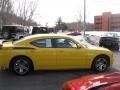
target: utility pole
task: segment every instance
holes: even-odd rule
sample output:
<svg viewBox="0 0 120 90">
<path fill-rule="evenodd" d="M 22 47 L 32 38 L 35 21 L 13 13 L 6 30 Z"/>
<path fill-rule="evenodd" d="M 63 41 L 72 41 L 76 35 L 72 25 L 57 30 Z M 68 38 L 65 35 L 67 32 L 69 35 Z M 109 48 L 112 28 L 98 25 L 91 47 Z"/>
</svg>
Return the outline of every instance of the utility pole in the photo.
<svg viewBox="0 0 120 90">
<path fill-rule="evenodd" d="M 85 36 L 86 26 L 86 0 L 84 0 L 84 25 L 83 32 L 83 36 Z"/>
</svg>

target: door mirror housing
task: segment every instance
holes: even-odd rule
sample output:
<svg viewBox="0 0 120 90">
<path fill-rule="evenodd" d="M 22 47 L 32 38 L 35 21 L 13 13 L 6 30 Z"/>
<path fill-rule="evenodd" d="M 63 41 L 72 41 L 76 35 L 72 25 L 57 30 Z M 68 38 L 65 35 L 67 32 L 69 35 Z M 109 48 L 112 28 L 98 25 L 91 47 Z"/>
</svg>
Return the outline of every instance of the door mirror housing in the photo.
<svg viewBox="0 0 120 90">
<path fill-rule="evenodd" d="M 77 44 L 77 48 L 81 48 L 81 45 L 79 44 Z"/>
</svg>

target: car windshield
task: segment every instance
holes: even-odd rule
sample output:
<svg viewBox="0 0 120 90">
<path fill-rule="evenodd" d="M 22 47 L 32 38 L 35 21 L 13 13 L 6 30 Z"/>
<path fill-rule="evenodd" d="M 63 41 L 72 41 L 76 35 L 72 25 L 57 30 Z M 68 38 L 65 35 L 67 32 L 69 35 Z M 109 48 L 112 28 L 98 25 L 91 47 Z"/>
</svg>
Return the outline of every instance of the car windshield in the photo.
<svg viewBox="0 0 120 90">
<path fill-rule="evenodd" d="M 109 37 L 118 37 L 118 34 L 116 33 L 105 33 L 104 36 Z"/>
<path fill-rule="evenodd" d="M 2 32 L 6 32 L 15 33 L 24 33 L 25 30 L 24 29 L 22 26 L 3 26 L 2 28 Z"/>
<path fill-rule="evenodd" d="M 80 36 L 73 36 L 73 38 L 79 42 L 82 46 L 88 48 L 89 47 L 93 47 L 93 45 L 92 45 L 86 41 L 84 37 Z"/>
</svg>

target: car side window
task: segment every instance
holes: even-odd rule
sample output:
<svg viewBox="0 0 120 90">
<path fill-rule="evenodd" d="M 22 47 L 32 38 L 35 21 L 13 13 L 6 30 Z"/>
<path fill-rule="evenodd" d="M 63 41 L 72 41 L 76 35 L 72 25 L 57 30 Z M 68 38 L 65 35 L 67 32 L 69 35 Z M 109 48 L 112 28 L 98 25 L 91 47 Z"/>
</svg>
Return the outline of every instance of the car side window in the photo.
<svg viewBox="0 0 120 90">
<path fill-rule="evenodd" d="M 76 48 L 77 46 L 72 40 L 68 39 L 57 38 L 59 39 L 55 39 L 55 44 L 57 48 Z"/>
<path fill-rule="evenodd" d="M 52 44 L 51 39 L 38 39 L 40 40 L 36 40 L 31 43 L 32 45 L 42 48 L 51 48 L 52 46 Z"/>
</svg>

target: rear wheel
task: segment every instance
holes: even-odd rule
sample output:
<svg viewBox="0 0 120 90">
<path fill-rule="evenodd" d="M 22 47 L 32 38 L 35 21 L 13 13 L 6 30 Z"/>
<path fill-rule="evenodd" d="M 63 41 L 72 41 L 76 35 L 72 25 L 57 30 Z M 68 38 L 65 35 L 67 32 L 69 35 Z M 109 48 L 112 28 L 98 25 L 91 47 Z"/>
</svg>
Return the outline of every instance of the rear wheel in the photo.
<svg viewBox="0 0 120 90">
<path fill-rule="evenodd" d="M 20 76 L 28 74 L 32 69 L 32 63 L 28 58 L 24 57 L 17 57 L 15 58 L 14 58 L 10 64 L 10 68 L 12 71 L 13 72 L 17 74 L 18 75 L 22 75 Z"/>
<path fill-rule="evenodd" d="M 103 72 L 106 71 L 109 66 L 109 61 L 107 57 L 105 56 L 99 56 L 97 57 L 96 57 L 92 64 L 92 70 L 99 72 Z"/>
</svg>

